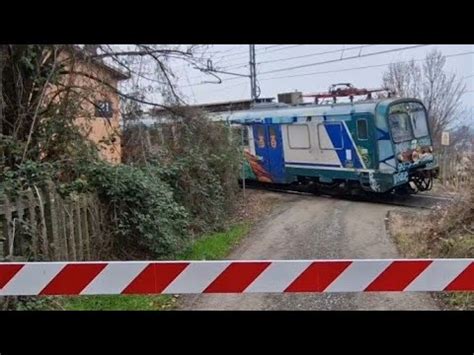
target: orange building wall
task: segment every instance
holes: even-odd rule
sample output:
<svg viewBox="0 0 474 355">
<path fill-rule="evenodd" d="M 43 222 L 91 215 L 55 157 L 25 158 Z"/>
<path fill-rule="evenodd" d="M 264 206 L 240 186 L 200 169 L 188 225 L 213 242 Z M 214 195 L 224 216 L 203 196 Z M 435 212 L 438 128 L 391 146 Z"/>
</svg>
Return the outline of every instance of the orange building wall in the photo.
<svg viewBox="0 0 474 355">
<path fill-rule="evenodd" d="M 67 77 L 68 84 L 80 88 L 76 90 L 81 93 L 84 98 L 81 103 L 81 112 L 75 121 L 80 128 L 86 138 L 91 140 L 99 149 L 100 156 L 105 160 L 115 164 L 120 163 L 122 154 L 121 149 L 120 104 L 120 100 L 118 94 L 113 91 L 117 89 L 118 81 L 110 72 L 100 66 L 88 61 L 76 58 L 68 69 L 71 69 L 75 72 L 83 72 L 98 78 L 107 84 L 98 83 L 97 80 L 80 75 L 72 74 Z M 95 116 L 95 107 L 93 103 L 91 103 L 103 100 L 111 101 L 113 113 L 112 117 L 107 118 Z"/>
</svg>

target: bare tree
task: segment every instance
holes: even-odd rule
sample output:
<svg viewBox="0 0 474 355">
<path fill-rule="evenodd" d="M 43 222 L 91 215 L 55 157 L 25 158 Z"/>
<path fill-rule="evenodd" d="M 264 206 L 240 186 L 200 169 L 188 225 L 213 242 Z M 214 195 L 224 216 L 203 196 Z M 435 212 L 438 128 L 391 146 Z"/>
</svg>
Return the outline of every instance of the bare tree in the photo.
<svg viewBox="0 0 474 355">
<path fill-rule="evenodd" d="M 408 63 L 394 63 L 389 66 L 388 70 L 383 76 L 383 82 L 384 86 L 393 91 L 396 95 L 404 97 L 412 97 L 417 98 L 423 101 L 427 109 L 429 122 L 435 145 L 439 144 L 442 131 L 450 127 L 459 120 L 463 113 L 461 98 L 465 92 L 466 88 L 465 84 L 458 78 L 456 74 L 446 72 L 445 67 L 446 59 L 439 50 L 435 49 L 426 55 L 424 62 L 420 66 L 413 60 Z"/>
<path fill-rule="evenodd" d="M 3 69 L 5 65 L 7 53 L 6 52 L 6 46 L 0 46 L 0 134 L 3 134 L 3 116 L 4 106 L 3 93 L 3 80 L 2 76 L 3 72 Z"/>
<path fill-rule="evenodd" d="M 105 90 L 113 91 L 121 98 L 139 104 L 167 108 L 172 110 L 174 106 L 186 104 L 183 96 L 177 88 L 177 77 L 174 72 L 172 64 L 177 62 L 198 69 L 205 66 L 205 58 L 199 56 L 198 46 L 138 45 L 127 46 L 95 45 L 80 46 L 76 45 L 0 45 L 0 148 L 3 159 L 2 164 L 12 168 L 28 159 L 37 160 L 42 156 L 48 156 L 48 143 L 56 152 L 61 146 L 58 141 L 66 132 L 67 127 L 73 126 L 74 118 L 80 115 L 82 118 L 95 102 L 93 96 Z M 134 79 L 118 86 L 112 85 L 99 74 L 77 62 L 92 61 L 114 66 Z M 65 150 L 62 156 L 67 156 L 72 137 L 63 136 Z M 48 128 L 54 127 L 54 135 Z"/>
<path fill-rule="evenodd" d="M 472 147 L 474 143 L 474 130 L 470 126 L 463 124 L 458 127 L 453 131 L 451 135 L 451 139 L 453 143 L 452 145 L 452 149 L 458 152 L 472 152 Z"/>
</svg>

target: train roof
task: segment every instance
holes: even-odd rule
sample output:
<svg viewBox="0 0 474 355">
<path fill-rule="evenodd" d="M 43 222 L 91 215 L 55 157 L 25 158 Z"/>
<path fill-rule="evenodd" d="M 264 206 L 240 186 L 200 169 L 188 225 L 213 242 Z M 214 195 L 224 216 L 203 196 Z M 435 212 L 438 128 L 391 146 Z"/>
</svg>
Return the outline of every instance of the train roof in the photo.
<svg viewBox="0 0 474 355">
<path fill-rule="evenodd" d="M 367 101 L 363 101 L 351 103 L 341 103 L 321 105 L 313 104 L 286 106 L 280 106 L 260 108 L 256 107 L 248 110 L 228 114 L 227 119 L 230 123 L 241 124 L 248 124 L 265 122 L 270 123 L 269 118 L 272 123 L 290 123 L 295 122 L 294 118 L 297 117 L 347 115 L 358 113 L 374 113 L 377 106 L 381 104 L 385 106 L 397 101 L 405 101 L 408 99 L 393 98 L 388 99 L 384 99 Z"/>
</svg>

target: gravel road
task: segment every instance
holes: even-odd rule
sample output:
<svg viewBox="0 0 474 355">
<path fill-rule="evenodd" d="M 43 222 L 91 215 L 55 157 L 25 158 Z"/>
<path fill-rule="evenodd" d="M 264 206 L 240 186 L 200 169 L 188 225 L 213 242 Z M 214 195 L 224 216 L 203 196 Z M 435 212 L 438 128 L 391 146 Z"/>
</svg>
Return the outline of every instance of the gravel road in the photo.
<svg viewBox="0 0 474 355">
<path fill-rule="evenodd" d="M 278 197 L 277 205 L 270 214 L 262 218 L 254 227 L 250 234 L 236 250 L 227 259 L 327 259 L 350 258 L 394 258 L 399 257 L 395 246 L 385 228 L 385 219 L 388 211 L 392 209 L 405 209 L 400 207 L 319 197 L 272 193 L 268 192 L 269 197 Z M 253 294 L 231 295 L 197 295 L 181 297 L 178 303 L 180 309 L 207 310 L 429 310 L 438 309 L 438 305 L 428 293 L 335 293 L 331 294 Z"/>
</svg>

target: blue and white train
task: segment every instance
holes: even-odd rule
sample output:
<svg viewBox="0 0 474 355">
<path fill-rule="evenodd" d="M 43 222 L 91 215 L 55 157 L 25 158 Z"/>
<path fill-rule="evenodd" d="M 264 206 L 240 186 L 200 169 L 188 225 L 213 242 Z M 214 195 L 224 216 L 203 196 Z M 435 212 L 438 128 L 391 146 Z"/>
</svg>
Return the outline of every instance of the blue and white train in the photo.
<svg viewBox="0 0 474 355">
<path fill-rule="evenodd" d="M 437 161 L 433 153 L 432 140 L 425 107 L 419 100 L 407 98 L 389 98 L 349 103 L 289 105 L 261 108 L 256 107 L 249 110 L 236 112 L 227 117 L 231 124 L 243 127 L 245 134 L 245 145 L 246 163 L 243 178 L 267 183 L 309 185 L 319 188 L 341 188 L 349 190 L 360 190 L 378 193 L 397 192 L 406 192 L 411 193 L 430 189 L 438 171 Z"/>
</svg>

